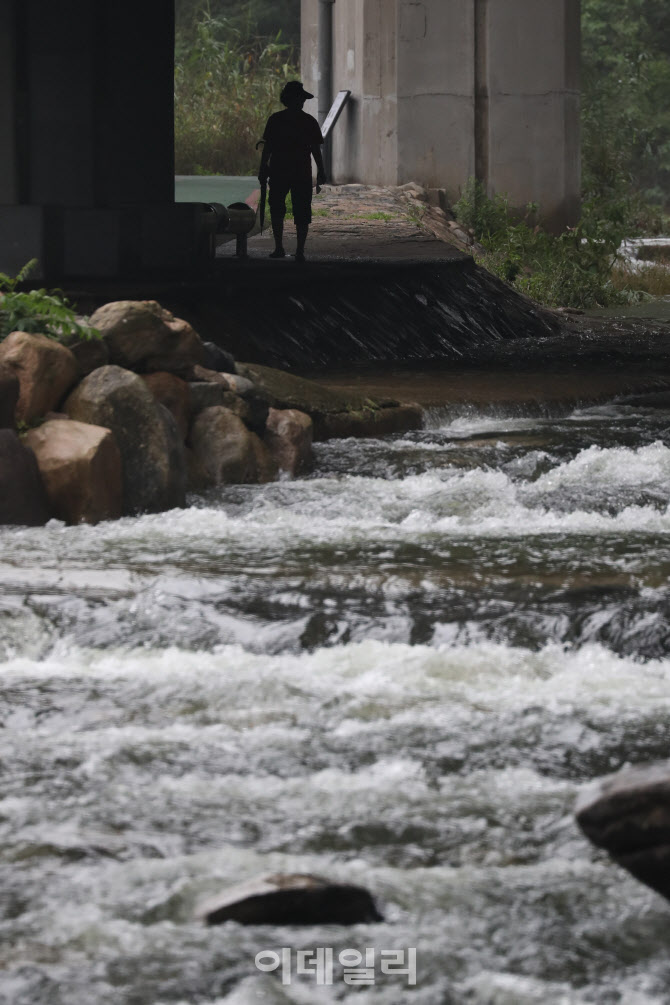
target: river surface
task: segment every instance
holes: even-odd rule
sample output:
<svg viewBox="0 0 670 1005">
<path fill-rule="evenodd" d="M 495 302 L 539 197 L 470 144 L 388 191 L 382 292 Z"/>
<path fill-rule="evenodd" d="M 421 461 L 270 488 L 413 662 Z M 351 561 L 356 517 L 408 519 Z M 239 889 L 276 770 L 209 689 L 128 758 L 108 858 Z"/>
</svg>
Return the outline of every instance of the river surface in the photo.
<svg viewBox="0 0 670 1005">
<path fill-rule="evenodd" d="M 359 1002 L 363 1005 L 581 1005 L 661 1005 L 670 1001 L 669 906 L 590 847 L 573 823 L 573 804 L 584 782 L 626 764 L 667 756 L 670 703 L 670 411 L 611 400 L 590 406 L 428 409 L 423 431 L 381 439 L 320 443 L 313 476 L 256 487 L 229 487 L 192 501 L 189 509 L 93 526 L 0 530 L 0 657 L 3 661 L 0 719 L 1 1001 L 4 1005 L 183 1005 Z M 378 899 L 385 922 L 348 928 L 204 927 L 192 917 L 197 902 L 224 887 L 266 871 L 307 871 L 368 886 Z M 417 950 L 417 985 L 376 968 L 374 985 L 347 986 L 337 965 L 331 985 L 304 974 L 285 985 L 253 964 L 258 951 L 283 949 Z"/>
</svg>

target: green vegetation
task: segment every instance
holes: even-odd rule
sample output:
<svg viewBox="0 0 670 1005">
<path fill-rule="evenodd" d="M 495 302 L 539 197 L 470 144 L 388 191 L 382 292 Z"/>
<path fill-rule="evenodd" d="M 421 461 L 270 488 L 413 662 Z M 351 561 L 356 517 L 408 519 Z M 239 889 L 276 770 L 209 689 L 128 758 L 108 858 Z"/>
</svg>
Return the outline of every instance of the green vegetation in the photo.
<svg viewBox="0 0 670 1005">
<path fill-rule="evenodd" d="M 183 22 L 177 36 L 175 68 L 175 133 L 176 173 L 181 174 L 256 174 L 260 159 L 256 146 L 269 115 L 280 108 L 279 95 L 284 83 L 299 76 L 293 44 L 277 32 L 271 37 L 260 35 L 251 17 L 254 7 L 259 9 L 264 5 L 218 4 L 212 14 L 213 4 L 195 9 L 189 22 L 184 14 L 187 5 L 183 4 Z"/>
<path fill-rule="evenodd" d="M 17 287 L 26 280 L 37 264 L 37 260 L 33 259 L 25 265 L 14 278 L 0 272 L 0 342 L 11 332 L 20 331 L 42 334 L 58 340 L 99 338 L 100 334 L 97 330 L 79 322 L 68 301 L 59 290 L 34 289 L 26 292 L 19 291 Z"/>
<path fill-rule="evenodd" d="M 579 225 L 558 235 L 549 234 L 535 223 L 537 207 L 531 204 L 522 220 L 513 212 L 505 196 L 486 197 L 482 184 L 471 179 L 463 196 L 454 208 L 458 221 L 471 231 L 485 252 L 477 257 L 481 264 L 534 299 L 549 306 L 593 307 L 630 301 L 631 293 L 614 287 L 611 274 L 617 251 L 625 234 L 624 221 L 602 219 L 592 206 L 586 206 L 583 218 Z"/>
<path fill-rule="evenodd" d="M 582 0 L 582 141 L 584 198 L 587 203 L 597 204 L 604 216 L 623 215 L 630 232 L 658 233 L 670 223 L 666 215 L 670 207 L 670 25 L 666 0 Z"/>
<path fill-rule="evenodd" d="M 670 294 L 670 270 L 659 264 L 637 271 L 618 258 L 617 251 L 625 237 L 666 232 L 670 229 L 670 108 L 670 21 L 667 16 L 667 0 L 582 0 L 582 38 L 583 44 L 582 113 L 583 204 L 580 224 L 555 237 L 537 226 L 537 207 L 530 205 L 522 218 L 513 213 L 504 194 L 488 199 L 481 186 L 471 180 L 455 210 L 458 221 L 468 228 L 484 249 L 480 263 L 538 301 L 551 306 L 595 307 L 627 302 L 649 295 Z"/>
</svg>

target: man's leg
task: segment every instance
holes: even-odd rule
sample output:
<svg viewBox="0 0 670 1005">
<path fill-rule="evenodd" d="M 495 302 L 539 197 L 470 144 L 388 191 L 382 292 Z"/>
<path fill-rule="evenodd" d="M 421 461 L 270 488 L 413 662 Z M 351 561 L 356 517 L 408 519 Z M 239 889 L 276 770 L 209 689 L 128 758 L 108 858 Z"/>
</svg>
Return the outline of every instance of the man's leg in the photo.
<svg viewBox="0 0 670 1005">
<path fill-rule="evenodd" d="M 293 185 L 291 189 L 297 241 L 295 260 L 302 263 L 305 259 L 304 251 L 312 216 L 311 208 L 312 192 L 312 181 L 311 176 L 307 179 L 301 179 L 298 183 Z"/>
<path fill-rule="evenodd" d="M 308 224 L 301 223 L 296 226 L 297 245 L 296 248 L 296 258 L 300 257 L 304 258 L 304 250 L 309 228 Z"/>
<path fill-rule="evenodd" d="M 284 220 L 286 211 L 286 199 L 290 185 L 281 178 L 273 178 L 271 175 L 269 200 L 272 230 L 275 243 L 275 248 L 269 257 L 276 258 L 285 258 L 285 251 L 283 245 Z"/>
<path fill-rule="evenodd" d="M 285 257 L 285 252 L 283 246 L 283 238 L 284 216 L 277 213 L 271 212 L 271 222 L 273 235 L 275 243 L 275 248 L 270 257 Z"/>
</svg>

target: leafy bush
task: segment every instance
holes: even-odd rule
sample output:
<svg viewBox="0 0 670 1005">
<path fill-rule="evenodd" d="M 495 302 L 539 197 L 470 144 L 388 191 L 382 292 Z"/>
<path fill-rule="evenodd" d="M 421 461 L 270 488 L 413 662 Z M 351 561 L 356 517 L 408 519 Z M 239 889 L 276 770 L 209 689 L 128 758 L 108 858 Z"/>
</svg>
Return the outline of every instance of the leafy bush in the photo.
<svg viewBox="0 0 670 1005">
<path fill-rule="evenodd" d="M 529 204 L 526 214 L 521 220 L 513 211 L 504 194 L 489 198 L 480 182 L 471 179 L 461 199 L 454 208 L 458 221 L 472 232 L 485 251 L 478 256 L 481 264 L 534 299 L 548 306 L 600 307 L 640 298 L 633 288 L 615 286 L 612 280 L 612 271 L 620 245 L 628 230 L 628 219 L 622 210 L 606 217 L 593 202 L 585 205 L 580 223 L 558 235 L 549 234 L 536 224 L 537 206 Z"/>
<path fill-rule="evenodd" d="M 68 301 L 59 290 L 36 289 L 27 291 L 20 291 L 16 288 L 24 282 L 37 265 L 37 261 L 33 259 L 25 265 L 14 278 L 0 272 L 0 341 L 13 331 L 21 331 L 41 334 L 59 340 L 100 338 L 100 334 L 97 330 L 79 322 Z"/>
<path fill-rule="evenodd" d="M 585 198 L 603 207 L 625 207 L 635 230 L 654 233 L 668 225 L 662 214 L 670 203 L 670 105 L 667 99 L 670 88 L 670 23 L 667 12 L 667 0 L 582 0 L 582 135 L 583 183 Z"/>
<path fill-rule="evenodd" d="M 260 161 L 256 146 L 270 114 L 279 109 L 279 94 L 286 81 L 299 77 L 293 47 L 283 41 L 280 34 L 273 38 L 253 37 L 222 17 L 214 18 L 205 10 L 194 23 L 192 32 L 181 36 L 177 45 L 175 71 L 175 142 L 176 170 L 178 174 L 207 174 L 256 175 Z"/>
</svg>

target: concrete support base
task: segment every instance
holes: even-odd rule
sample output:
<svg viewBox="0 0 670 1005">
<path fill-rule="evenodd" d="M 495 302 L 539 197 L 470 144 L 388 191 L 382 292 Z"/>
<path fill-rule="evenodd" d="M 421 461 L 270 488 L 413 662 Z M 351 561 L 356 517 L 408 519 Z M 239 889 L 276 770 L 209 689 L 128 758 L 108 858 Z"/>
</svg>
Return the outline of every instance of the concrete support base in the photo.
<svg viewBox="0 0 670 1005">
<path fill-rule="evenodd" d="M 200 204 L 179 204 L 171 206 L 142 206 L 113 209 L 78 207 L 0 206 L 0 271 L 15 275 L 30 259 L 38 259 L 38 265 L 32 277 L 53 280 L 100 277 L 104 278 L 173 272 L 181 274 L 197 269 L 214 257 L 211 236 L 206 227 L 210 219 Z"/>
<path fill-rule="evenodd" d="M 214 254 L 206 214 L 200 205 L 174 204 L 173 52 L 174 48 L 174 0 L 70 0 L 66 6 L 35 0 L 0 0 L 0 127 L 0 271 L 14 273 L 31 258 L 39 259 L 39 272 L 43 278 L 109 277 L 167 270 L 179 271 L 196 266 Z"/>
</svg>

